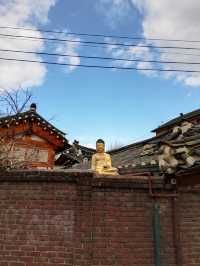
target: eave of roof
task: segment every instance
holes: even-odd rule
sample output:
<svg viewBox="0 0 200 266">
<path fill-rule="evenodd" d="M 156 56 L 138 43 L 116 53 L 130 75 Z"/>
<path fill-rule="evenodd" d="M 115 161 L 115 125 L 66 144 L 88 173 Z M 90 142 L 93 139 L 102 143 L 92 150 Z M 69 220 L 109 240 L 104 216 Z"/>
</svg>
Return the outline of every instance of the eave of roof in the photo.
<svg viewBox="0 0 200 266">
<path fill-rule="evenodd" d="M 50 134 L 55 134 L 59 140 L 60 138 L 63 143 L 63 148 L 59 147 L 57 152 L 61 152 L 62 151 L 70 146 L 71 146 L 68 142 L 68 141 L 65 137 L 65 133 L 58 129 L 41 116 L 35 111 L 30 109 L 30 110 L 13 115 L 8 116 L 0 118 L 0 128 L 3 127 L 7 127 L 7 128 L 15 126 L 18 126 L 21 122 L 25 120 L 38 123 L 39 125 L 40 126 L 44 128 L 44 130 L 50 131 Z"/>
<path fill-rule="evenodd" d="M 158 136 L 155 136 L 144 140 L 133 143 L 122 147 L 114 150 L 107 151 L 107 153 L 111 154 L 111 155 L 115 154 L 119 152 L 128 150 L 132 148 L 134 148 L 138 146 L 142 146 L 150 142 L 157 141 L 159 141 L 161 137 L 162 137 L 167 134 L 165 133 L 162 134 Z"/>
<path fill-rule="evenodd" d="M 97 151 L 95 149 L 84 146 L 78 144 L 78 146 L 81 150 L 92 153 L 95 153 Z"/>
<path fill-rule="evenodd" d="M 172 125 L 176 124 L 180 122 L 184 119 L 188 119 L 193 118 L 197 116 L 200 116 L 200 109 L 197 109 L 193 111 L 179 116 L 175 118 L 170 120 L 162 125 L 151 131 L 151 132 L 155 132 L 160 129 L 165 128 Z"/>
<path fill-rule="evenodd" d="M 63 132 L 54 126 L 40 115 L 36 112 L 31 110 L 28 110 L 28 111 L 20 113 L 13 115 L 2 117 L 0 117 L 0 126 L 2 126 L 10 123 L 11 125 L 13 121 L 26 119 L 31 118 L 36 118 L 41 122 L 44 124 L 45 124 L 50 128 L 51 128 L 59 134 L 63 135 L 63 136 L 67 134 Z"/>
</svg>

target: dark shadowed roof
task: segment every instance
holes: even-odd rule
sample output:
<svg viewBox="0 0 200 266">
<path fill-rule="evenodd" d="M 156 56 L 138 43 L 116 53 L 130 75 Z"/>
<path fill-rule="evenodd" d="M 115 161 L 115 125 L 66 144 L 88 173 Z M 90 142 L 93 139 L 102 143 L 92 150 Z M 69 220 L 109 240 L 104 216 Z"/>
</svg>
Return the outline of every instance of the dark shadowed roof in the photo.
<svg viewBox="0 0 200 266">
<path fill-rule="evenodd" d="M 155 156 L 154 152 L 153 147 L 157 145 L 160 140 L 167 134 L 165 133 L 158 137 L 158 136 L 154 137 L 138 142 L 129 145 L 113 150 L 106 152 L 111 155 L 112 159 L 112 164 L 113 166 L 118 168 L 120 173 L 122 174 L 126 173 L 139 172 L 158 172 L 158 166 L 156 161 L 155 160 Z M 80 169 L 90 169 L 91 167 L 91 161 L 90 161 L 86 163 L 81 163 L 73 166 L 73 168 Z M 148 146 L 146 151 L 144 151 L 144 146 L 146 145 L 150 145 L 148 149 Z"/>
<path fill-rule="evenodd" d="M 66 168 L 70 168 L 71 167 L 75 164 L 80 164 L 82 163 L 84 159 L 90 160 L 92 156 L 96 151 L 95 149 L 89 148 L 78 144 L 80 143 L 76 140 L 75 140 L 70 148 L 67 149 L 62 152 L 56 160 L 55 163 L 58 166 L 62 166 Z"/>
<path fill-rule="evenodd" d="M 157 128 L 151 131 L 154 132 L 155 132 L 160 129 L 165 128 L 169 126 L 172 126 L 179 123 L 183 120 L 186 119 L 186 120 L 189 119 L 194 118 L 198 116 L 200 117 L 200 109 L 196 109 L 198 110 L 195 110 L 191 112 L 185 114 L 181 114 L 177 117 L 163 124 Z"/>
<path fill-rule="evenodd" d="M 95 153 L 96 151 L 96 149 L 91 148 L 78 144 L 78 146 L 81 150 L 83 152 L 91 154 L 91 155 Z"/>
</svg>

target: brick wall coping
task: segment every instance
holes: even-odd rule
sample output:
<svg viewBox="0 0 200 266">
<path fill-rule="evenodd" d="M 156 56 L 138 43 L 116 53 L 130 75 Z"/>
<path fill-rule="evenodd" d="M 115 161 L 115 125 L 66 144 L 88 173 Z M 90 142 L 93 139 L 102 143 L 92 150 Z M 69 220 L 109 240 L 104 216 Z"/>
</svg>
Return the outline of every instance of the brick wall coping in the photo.
<svg viewBox="0 0 200 266">
<path fill-rule="evenodd" d="M 64 170 L 60 171 L 56 170 L 11 170 L 13 171 L 1 172 L 0 175 L 0 182 L 3 181 L 7 181 L 11 182 L 14 181 L 25 182 L 29 181 L 34 182 L 76 182 L 77 178 L 81 178 L 92 177 L 93 173 L 90 171 L 84 171 Z"/>
<path fill-rule="evenodd" d="M 137 176 L 129 174 L 130 175 L 108 176 L 94 176 L 94 173 L 92 171 L 80 170 L 73 170 L 68 170 L 26 170 L 2 172 L 0 174 L 0 182 L 61 182 L 76 183 L 83 186 L 101 187 L 108 188 L 139 188 L 148 189 L 148 180 L 147 176 Z M 163 181 L 160 177 L 156 177 L 158 178 L 153 177 L 153 188 L 162 189 L 163 187 Z"/>
</svg>

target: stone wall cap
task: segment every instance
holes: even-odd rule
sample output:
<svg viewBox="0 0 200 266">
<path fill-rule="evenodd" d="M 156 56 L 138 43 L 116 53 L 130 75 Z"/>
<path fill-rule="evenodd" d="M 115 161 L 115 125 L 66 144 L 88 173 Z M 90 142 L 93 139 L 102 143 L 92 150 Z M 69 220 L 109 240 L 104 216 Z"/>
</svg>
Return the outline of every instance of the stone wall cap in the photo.
<svg viewBox="0 0 200 266">
<path fill-rule="evenodd" d="M 36 170 L 13 170 L 4 172 L 0 172 L 0 182 L 4 181 L 13 182 L 11 181 L 32 182 L 76 182 L 78 178 L 83 178 L 83 177 L 87 178 L 91 178 L 93 176 L 93 172 L 91 171 L 87 171 L 67 170 L 40 170 L 34 169 Z"/>
<path fill-rule="evenodd" d="M 133 175 L 129 174 L 125 175 L 107 176 L 96 176 L 93 171 L 89 170 L 90 171 L 69 169 L 67 170 L 22 170 L 2 172 L 0 174 L 0 182 L 39 182 L 37 183 L 44 182 L 55 182 L 76 183 L 81 186 L 100 187 L 105 187 L 110 188 L 108 187 L 119 188 L 143 188 L 148 189 L 148 177 L 144 175 Z M 160 177 L 154 177 L 150 176 L 153 182 L 153 186 L 159 188 L 163 188 L 163 179 Z"/>
</svg>

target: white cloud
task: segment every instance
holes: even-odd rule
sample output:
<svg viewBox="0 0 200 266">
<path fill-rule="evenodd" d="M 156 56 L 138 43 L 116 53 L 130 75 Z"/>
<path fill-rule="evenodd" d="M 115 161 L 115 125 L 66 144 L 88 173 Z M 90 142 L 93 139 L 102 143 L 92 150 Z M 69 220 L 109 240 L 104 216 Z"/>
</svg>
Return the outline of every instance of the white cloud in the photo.
<svg viewBox="0 0 200 266">
<path fill-rule="evenodd" d="M 132 0 L 134 4 L 138 7 L 140 11 L 143 15 L 143 33 L 145 38 L 155 38 L 172 39 L 193 40 L 197 39 L 197 36 L 200 36 L 200 29 L 199 25 L 200 21 L 199 13 L 200 7 L 200 1 L 196 0 L 175 0 L 166 0 L 152 1 L 146 0 L 140 1 L 136 0 Z M 197 53 L 193 51 L 190 52 L 191 56 L 186 56 L 179 54 L 175 54 L 176 52 L 183 53 L 188 52 L 184 50 L 181 51 L 176 49 L 166 49 L 165 51 L 175 52 L 172 54 L 160 54 L 160 59 L 167 61 L 183 61 L 196 62 L 200 60 L 191 54 Z M 175 74 L 165 75 L 167 77 L 175 77 L 179 81 L 189 86 L 200 86 L 200 74 L 192 73 L 173 73 Z M 181 69 L 200 70 L 199 66 L 183 65 L 177 64 L 169 65 L 169 64 L 165 67 L 168 69 Z M 196 47 L 200 44 L 177 42 L 168 42 L 167 45 L 174 46 L 183 46 Z M 166 45 L 166 41 L 164 44 L 161 40 L 160 42 L 153 42 L 154 45 Z"/>
<path fill-rule="evenodd" d="M 138 42 L 138 46 L 132 47 L 125 47 L 110 45 L 107 46 L 107 53 L 112 55 L 112 57 L 116 59 L 119 58 L 127 60 L 128 61 L 119 60 L 111 62 L 113 66 L 128 67 L 135 67 L 139 69 L 150 69 L 154 66 L 150 63 L 144 61 L 148 61 L 153 59 L 152 53 L 150 52 L 149 48 L 139 46 L 143 44 Z M 140 72 L 150 76 L 155 76 L 157 72 L 153 71 L 149 71 L 139 70 Z M 112 43 L 112 40 L 109 38 L 105 38 L 106 42 Z M 130 61 L 131 60 L 142 60 L 145 62 Z"/>
<path fill-rule="evenodd" d="M 120 22 L 120 20 L 126 18 L 127 12 L 129 12 L 130 7 L 130 3 L 129 0 L 99 0 L 96 5 L 96 9 L 102 13 L 103 13 L 105 17 L 112 27 L 116 27 L 116 21 Z"/>
<path fill-rule="evenodd" d="M 36 29 L 34 26 L 35 23 L 46 23 L 48 20 L 48 13 L 51 7 L 55 6 L 56 0 L 8 0 L 6 1 L 0 1 L 0 26 L 24 27 Z M 6 61 L 0 60 L 0 88 L 9 90 L 16 89 L 20 87 L 29 88 L 33 86 L 38 86 L 42 84 L 44 80 L 46 72 L 47 71 L 45 66 L 39 63 L 18 62 Z M 32 41 L 19 38 L 6 38 L 0 37 L 0 49 L 7 49 L 31 51 L 36 52 L 40 51 L 44 49 L 44 44 L 43 40 Z M 6 58 L 10 58 L 34 60 L 42 60 L 39 56 L 35 54 L 23 54 L 7 52 L 0 51 L 0 57 Z M 33 36 L 42 37 L 42 33 L 37 30 L 34 32 L 29 32 L 21 30 L 11 30 L 1 29 L 0 33 L 22 35 L 29 35 Z"/>
<path fill-rule="evenodd" d="M 200 4 L 200 0 L 160 0 L 156 1 L 148 0 L 133 0 L 127 1 L 117 0 L 98 0 L 102 3 L 104 1 L 109 2 L 112 6 L 111 11 L 116 12 L 114 7 L 118 6 L 124 14 L 127 12 L 127 2 L 131 3 L 137 8 L 141 15 L 142 21 L 143 35 L 146 39 L 142 44 L 150 44 L 160 46 L 165 46 L 166 44 L 169 46 L 182 46 L 199 47 L 198 43 L 171 42 L 155 41 L 148 41 L 149 38 L 175 39 L 190 40 L 197 40 L 200 35 L 200 15 L 199 17 Z M 167 53 L 163 54 L 159 53 L 154 55 L 153 58 L 168 61 L 177 61 L 198 62 L 200 61 L 200 57 L 194 55 L 199 53 L 194 51 L 187 52 L 192 55 L 182 55 L 179 53 L 185 53 L 188 51 L 175 49 L 166 49 L 162 51 L 173 53 L 171 54 Z M 166 78 L 174 78 L 178 81 L 190 86 L 200 86 L 200 74 L 194 73 L 181 73 L 177 72 L 171 73 L 166 72 L 166 74 L 161 73 L 159 74 Z M 156 65 L 160 68 L 171 69 L 200 70 L 199 65 L 189 65 L 173 64 L 161 65 Z M 161 52 L 161 50 L 157 49 L 157 52 Z M 150 56 L 152 58 L 152 52 Z M 144 73 L 148 74 L 150 73 L 146 72 Z"/>
<path fill-rule="evenodd" d="M 79 45 L 78 41 L 80 41 L 80 38 L 76 37 L 69 37 L 68 35 L 67 39 L 73 42 L 64 42 L 59 44 L 56 49 L 56 52 L 60 54 L 63 54 L 72 55 L 68 57 L 58 57 L 58 62 L 63 63 L 72 64 L 71 66 L 67 66 L 66 68 L 66 72 L 75 70 L 80 63 L 80 58 L 78 57 L 78 53 L 77 51 L 79 47 Z M 66 38 L 66 36 L 67 35 L 63 34 L 62 38 Z"/>
</svg>

